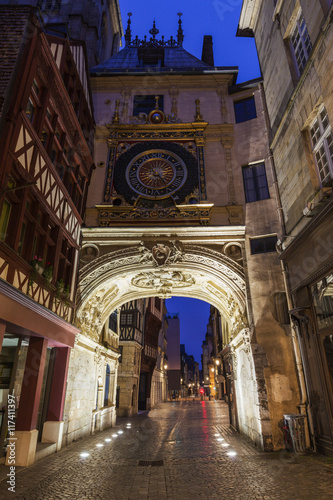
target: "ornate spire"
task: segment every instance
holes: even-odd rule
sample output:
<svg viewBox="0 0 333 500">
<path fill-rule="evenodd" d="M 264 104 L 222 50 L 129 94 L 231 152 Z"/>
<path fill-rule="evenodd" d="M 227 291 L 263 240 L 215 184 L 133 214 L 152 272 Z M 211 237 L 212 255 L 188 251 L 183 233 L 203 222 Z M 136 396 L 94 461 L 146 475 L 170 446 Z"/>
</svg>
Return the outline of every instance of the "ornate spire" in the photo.
<svg viewBox="0 0 333 500">
<path fill-rule="evenodd" d="M 154 18 L 153 24 L 153 28 L 148 32 L 153 36 L 153 40 L 155 40 L 156 36 L 159 32 L 159 31 L 156 27 L 156 23 Z"/>
<path fill-rule="evenodd" d="M 182 13 L 180 12 L 176 14 L 179 16 L 179 20 L 178 22 L 179 26 L 177 36 L 178 46 L 181 47 L 182 47 L 184 38 L 184 35 L 182 27 L 182 19 L 181 21 Z"/>
<path fill-rule="evenodd" d="M 131 42 L 132 35 L 131 32 L 131 18 L 132 14 L 130 11 L 128 14 L 128 18 L 127 27 L 125 35 L 125 43 L 127 47 Z"/>
</svg>

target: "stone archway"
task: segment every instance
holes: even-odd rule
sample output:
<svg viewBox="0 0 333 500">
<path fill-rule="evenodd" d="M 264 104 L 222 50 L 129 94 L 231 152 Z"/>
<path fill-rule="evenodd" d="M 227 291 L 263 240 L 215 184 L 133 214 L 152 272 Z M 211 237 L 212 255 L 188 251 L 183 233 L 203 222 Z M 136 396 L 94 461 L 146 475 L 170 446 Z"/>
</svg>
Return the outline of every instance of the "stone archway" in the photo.
<svg viewBox="0 0 333 500">
<path fill-rule="evenodd" d="M 176 295 L 201 299 L 217 307 L 230 322 L 231 332 L 235 334 L 248 324 L 247 318 L 252 317 L 247 305 L 246 281 L 243 267 L 240 261 L 241 251 L 245 236 L 244 227 L 228 228 L 198 228 L 194 231 L 190 231 L 186 228 L 172 229 L 150 230 L 126 229 L 94 229 L 93 233 L 88 230 L 83 230 L 84 244 L 83 248 L 94 252 L 97 247 L 100 255 L 81 268 L 78 289 L 77 321 L 82 333 L 97 341 L 104 324 L 111 313 L 122 304 L 136 298 L 155 296 L 166 298 Z M 231 242 L 238 251 L 233 259 L 228 250 Z"/>
<path fill-rule="evenodd" d="M 256 373 L 262 373 L 261 366 L 256 367 L 252 349 L 260 348 L 252 343 L 253 327 L 251 303 L 249 299 L 244 246 L 245 242 L 245 229 L 242 225 L 229 227 L 165 228 L 105 228 L 83 229 L 83 248 L 77 298 L 77 324 L 81 331 L 80 338 L 85 338 L 97 345 L 101 342 L 103 330 L 111 313 L 123 304 L 135 299 L 156 296 L 164 298 L 179 296 L 201 299 L 211 304 L 217 308 L 229 324 L 229 342 L 235 366 L 242 349 L 246 349 L 252 368 L 252 408 L 250 412 L 255 418 L 247 419 L 248 405 L 240 405 L 242 429 L 263 448 L 272 443 L 269 419 L 259 402 L 259 392 L 255 392 L 260 385 L 260 397 L 267 400 L 265 384 L 256 380 Z M 244 369 L 240 373 L 236 370 L 237 390 L 241 398 L 246 392 L 246 381 L 243 376 Z"/>
</svg>

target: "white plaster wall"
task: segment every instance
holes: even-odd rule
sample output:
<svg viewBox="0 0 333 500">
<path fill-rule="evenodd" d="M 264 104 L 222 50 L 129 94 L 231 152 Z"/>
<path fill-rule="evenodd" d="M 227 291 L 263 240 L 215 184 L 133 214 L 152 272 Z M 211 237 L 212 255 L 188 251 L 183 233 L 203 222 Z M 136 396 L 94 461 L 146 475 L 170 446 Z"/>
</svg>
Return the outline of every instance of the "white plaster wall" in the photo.
<svg viewBox="0 0 333 500">
<path fill-rule="evenodd" d="M 259 412 L 257 386 L 254 376 L 254 369 L 252 356 L 247 355 L 243 347 L 242 347 L 236 351 L 237 360 L 236 377 L 235 383 L 236 389 L 236 397 L 239 428 L 240 432 L 245 434 L 251 438 L 256 443 L 260 444 L 261 440 L 261 428 Z"/>
<path fill-rule="evenodd" d="M 64 415 L 64 425 L 63 446 L 71 442 L 91 433 L 92 412 L 96 404 L 96 394 L 97 384 L 96 371 L 93 353 L 80 346 L 76 346 L 72 352 L 69 367 L 67 382 L 67 388 Z"/>
<path fill-rule="evenodd" d="M 63 420 L 64 422 L 63 446 L 90 434 L 92 432 L 101 430 L 115 425 L 116 421 L 115 398 L 115 382 L 117 375 L 117 362 L 113 359 L 103 356 L 100 359 L 100 364 L 96 363 L 96 355 L 94 350 L 80 345 L 76 345 L 71 354 L 67 382 L 67 387 Z M 109 406 L 103 407 L 104 401 L 106 364 L 109 364 L 111 373 L 110 377 L 109 400 Z M 97 389 L 97 385 L 99 381 L 98 400 L 98 407 L 96 411 Z"/>
</svg>

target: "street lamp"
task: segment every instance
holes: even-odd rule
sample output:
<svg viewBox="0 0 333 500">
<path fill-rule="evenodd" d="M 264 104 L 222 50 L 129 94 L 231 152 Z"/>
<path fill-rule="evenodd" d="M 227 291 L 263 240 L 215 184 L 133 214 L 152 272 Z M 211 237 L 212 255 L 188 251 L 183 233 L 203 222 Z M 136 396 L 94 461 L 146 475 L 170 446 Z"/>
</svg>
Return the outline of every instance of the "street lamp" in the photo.
<svg viewBox="0 0 333 500">
<path fill-rule="evenodd" d="M 165 371 L 166 369 L 167 371 L 168 366 L 166 363 L 164 366 Z"/>
</svg>

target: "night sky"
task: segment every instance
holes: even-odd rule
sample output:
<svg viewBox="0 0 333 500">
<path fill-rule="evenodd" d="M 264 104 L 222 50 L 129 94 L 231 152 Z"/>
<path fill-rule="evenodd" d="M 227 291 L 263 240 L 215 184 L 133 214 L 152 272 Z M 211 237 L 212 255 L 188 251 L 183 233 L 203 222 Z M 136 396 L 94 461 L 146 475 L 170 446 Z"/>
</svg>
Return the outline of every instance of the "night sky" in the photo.
<svg viewBox="0 0 333 500">
<path fill-rule="evenodd" d="M 185 350 L 188 355 L 194 355 L 195 360 L 200 363 L 200 370 L 202 367 L 201 365 L 202 343 L 205 337 L 209 314 L 210 305 L 207 303 L 200 300 L 180 297 L 173 297 L 173 298 L 166 300 L 166 306 L 169 313 L 179 313 L 180 325 L 181 343 L 185 344 Z"/>
<path fill-rule="evenodd" d="M 120 8 L 125 32 L 127 24 L 127 13 L 132 11 L 132 38 L 137 35 L 141 38 L 148 36 L 154 20 L 156 20 L 156 27 L 161 31 L 157 37 L 159 40 L 163 34 L 166 40 L 171 36 L 176 37 L 178 28 L 178 12 L 183 12 L 184 49 L 201 59 L 203 35 L 213 35 L 215 66 L 239 66 L 238 84 L 239 83 L 261 76 L 253 38 L 237 38 L 236 33 L 242 4 L 242 0 L 170 0 L 166 1 L 150 0 L 120 0 Z M 181 342 L 185 344 L 187 354 L 193 354 L 196 360 L 201 364 L 202 342 L 205 336 L 209 313 L 209 304 L 193 299 L 175 297 L 166 301 L 168 311 L 172 313 L 179 312 L 181 335 Z"/>
<path fill-rule="evenodd" d="M 241 8 L 242 0 L 170 0 L 166 1 L 154 0 L 119 0 L 124 31 L 126 31 L 128 12 L 132 12 L 132 37 L 138 36 L 142 38 L 146 35 L 150 38 L 149 31 L 152 28 L 154 17 L 156 21 L 156 26 L 161 32 L 156 36 L 159 40 L 163 34 L 166 40 L 171 36 L 176 37 L 178 28 L 178 18 L 177 14 L 180 10 L 183 14 L 182 18 L 184 34 L 184 49 L 201 59 L 203 35 L 213 35 L 215 66 L 239 66 L 238 83 L 261 76 L 253 38 L 237 38 L 236 34 Z"/>
</svg>

